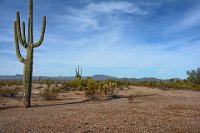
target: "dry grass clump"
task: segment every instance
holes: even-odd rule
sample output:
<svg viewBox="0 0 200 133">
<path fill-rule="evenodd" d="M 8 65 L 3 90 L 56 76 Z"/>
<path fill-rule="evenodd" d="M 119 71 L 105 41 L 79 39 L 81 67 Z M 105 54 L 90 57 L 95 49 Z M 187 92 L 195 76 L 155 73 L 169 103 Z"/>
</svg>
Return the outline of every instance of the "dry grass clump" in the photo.
<svg viewBox="0 0 200 133">
<path fill-rule="evenodd" d="M 19 87 L 1 87 L 0 90 L 0 96 L 4 97 L 13 98 L 17 98 L 19 93 L 21 90 Z"/>
<path fill-rule="evenodd" d="M 57 88 L 54 87 L 50 88 L 46 88 L 41 92 L 41 96 L 46 100 L 55 100 L 57 98 L 59 91 L 59 89 Z"/>
<path fill-rule="evenodd" d="M 23 81 L 21 80 L 9 80 L 11 81 L 7 80 L 2 80 L 4 81 L 0 81 L 0 86 L 8 86 L 19 85 L 23 85 Z"/>
</svg>

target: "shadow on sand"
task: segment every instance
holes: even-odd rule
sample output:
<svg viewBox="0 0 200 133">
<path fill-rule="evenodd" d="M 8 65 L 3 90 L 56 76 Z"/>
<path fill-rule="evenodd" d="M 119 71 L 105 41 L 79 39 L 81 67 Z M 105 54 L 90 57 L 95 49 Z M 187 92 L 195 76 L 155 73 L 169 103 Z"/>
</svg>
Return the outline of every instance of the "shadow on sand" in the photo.
<svg viewBox="0 0 200 133">
<path fill-rule="evenodd" d="M 123 98 L 127 99 L 131 96 L 117 95 L 113 95 L 115 96 L 108 97 L 101 99 L 103 98 L 91 99 L 93 100 L 87 99 L 81 100 L 77 100 L 74 98 L 70 98 L 64 101 L 66 102 L 59 104 L 52 104 L 38 105 L 34 105 L 28 108 L 35 108 L 48 107 L 63 106 L 63 105 L 76 104 L 83 103 L 91 101 L 99 102 L 104 101 L 108 101 L 118 99 L 123 99 Z M 137 95 L 131 95 L 135 98 L 139 98 L 153 96 L 158 95 L 156 94 L 148 94 L 144 95 L 140 94 L 135 94 Z M 1 107 L 0 105 L 0 110 L 6 110 L 19 108 L 18 109 L 22 108 L 19 106 L 5 106 Z M 60 100 L 62 99 L 58 99 L 56 101 Z"/>
<path fill-rule="evenodd" d="M 66 102 L 58 104 L 59 103 L 54 104 L 50 104 L 40 105 L 34 105 L 28 108 L 35 108 L 46 107 L 50 107 L 59 106 L 71 104 L 77 104 L 87 102 L 91 100 L 84 99 L 86 100 L 76 101 L 70 101 L 72 100 L 68 101 L 66 99 Z M 18 108 L 19 109 L 23 107 L 17 106 L 3 106 L 5 107 L 0 107 L 0 110 L 5 110 L 14 109 Z M 57 98 L 56 101 L 58 101 Z"/>
</svg>

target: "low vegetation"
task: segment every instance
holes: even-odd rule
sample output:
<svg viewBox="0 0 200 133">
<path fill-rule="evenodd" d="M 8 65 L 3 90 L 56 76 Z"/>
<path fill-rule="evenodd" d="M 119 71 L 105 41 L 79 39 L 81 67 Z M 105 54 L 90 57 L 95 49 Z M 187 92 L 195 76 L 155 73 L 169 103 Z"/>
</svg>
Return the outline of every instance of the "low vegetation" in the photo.
<svg viewBox="0 0 200 133">
<path fill-rule="evenodd" d="M 4 80 L 0 81 L 0 87 L 3 86 L 7 86 L 18 85 L 22 86 L 23 85 L 23 81 L 21 80 Z"/>
<path fill-rule="evenodd" d="M 200 68 L 199 68 L 196 70 L 187 71 L 187 75 L 188 75 L 187 79 L 182 79 L 184 80 L 178 79 L 161 80 L 159 81 L 148 81 L 134 82 L 128 81 L 128 79 L 124 81 L 119 81 L 117 82 L 121 85 L 125 85 L 128 88 L 129 85 L 134 86 L 143 86 L 147 87 L 163 89 L 163 90 L 176 89 L 180 89 L 193 90 L 200 91 Z"/>
<path fill-rule="evenodd" d="M 22 89 L 18 87 L 14 86 L 16 87 L 12 87 L 4 86 L 5 87 L 0 87 L 0 96 L 4 97 L 13 98 L 18 98 L 20 90 L 21 92 L 22 90 Z"/>
<path fill-rule="evenodd" d="M 41 96 L 46 100 L 55 100 L 57 98 L 59 91 L 59 89 L 55 87 L 49 87 L 45 88 L 41 93 Z"/>
<path fill-rule="evenodd" d="M 135 82 L 131 82 L 128 84 L 135 86 L 144 86 L 153 88 L 157 88 L 165 90 L 172 89 L 181 89 L 196 90 L 200 90 L 200 86 L 199 84 L 195 84 L 190 82 L 187 80 L 178 80 L 170 79 L 172 80 L 164 81 L 151 81 Z"/>
<path fill-rule="evenodd" d="M 176 89 L 183 89 L 200 91 L 200 68 L 196 69 L 198 70 L 192 70 L 187 72 L 188 76 L 188 78 L 183 80 L 179 79 L 162 80 L 158 81 L 148 81 L 136 82 L 132 82 L 127 79 L 121 80 L 95 80 L 90 77 L 85 78 L 81 78 L 79 77 L 69 81 L 57 81 L 50 79 L 38 81 L 33 81 L 42 85 L 46 85 L 47 86 L 39 89 L 41 89 L 41 93 L 40 93 L 43 98 L 47 100 L 51 100 L 56 99 L 57 96 L 59 92 L 78 91 L 84 91 L 85 95 L 85 97 L 91 100 L 93 99 L 106 98 L 113 98 L 117 97 L 117 90 L 122 90 L 131 88 L 128 86 L 144 86 L 152 88 L 158 88 L 163 90 Z M 17 96 L 22 89 L 22 84 L 23 84 L 21 80 L 16 80 L 18 81 L 0 81 L 0 96 L 7 97 L 17 97 Z M 129 98 L 131 102 L 134 96 L 132 95 L 131 94 Z M 77 71 L 79 70 L 78 68 Z"/>
<path fill-rule="evenodd" d="M 87 97 L 89 99 L 98 99 L 100 97 L 112 97 L 117 94 L 116 93 L 117 83 L 115 81 L 109 80 L 101 81 L 92 79 L 91 77 L 87 77 L 89 78 L 83 79 L 77 78 L 71 81 L 69 81 L 62 83 L 61 91 L 63 90 L 68 91 L 72 90 L 77 91 L 84 91 L 85 93 L 85 97 Z"/>
</svg>

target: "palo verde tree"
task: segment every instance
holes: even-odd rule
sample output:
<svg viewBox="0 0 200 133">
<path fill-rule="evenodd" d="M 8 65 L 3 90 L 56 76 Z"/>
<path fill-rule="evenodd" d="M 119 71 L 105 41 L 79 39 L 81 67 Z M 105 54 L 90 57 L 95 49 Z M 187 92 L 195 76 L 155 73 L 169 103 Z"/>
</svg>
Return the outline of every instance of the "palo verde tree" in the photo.
<svg viewBox="0 0 200 133">
<path fill-rule="evenodd" d="M 188 78 L 187 78 L 189 82 L 196 84 L 200 84 L 200 68 L 199 68 L 196 70 L 187 71 Z"/>
<path fill-rule="evenodd" d="M 34 48 L 38 47 L 42 44 L 44 37 L 46 25 L 46 18 L 44 15 L 43 20 L 42 29 L 40 39 L 35 43 L 32 41 L 34 40 L 33 37 L 33 0 L 29 0 L 28 19 L 28 39 L 26 39 L 25 30 L 25 23 L 23 20 L 22 24 L 22 28 L 21 30 L 20 23 L 20 15 L 18 10 L 16 13 L 16 19 L 14 23 L 14 34 L 15 40 L 16 54 L 18 58 L 19 61 L 24 64 L 24 69 L 23 88 L 23 100 L 22 107 L 30 107 L 31 105 L 30 99 L 31 99 L 32 78 L 33 66 L 33 58 Z M 19 46 L 19 41 L 26 50 L 26 58 L 23 58 L 21 54 Z"/>
</svg>

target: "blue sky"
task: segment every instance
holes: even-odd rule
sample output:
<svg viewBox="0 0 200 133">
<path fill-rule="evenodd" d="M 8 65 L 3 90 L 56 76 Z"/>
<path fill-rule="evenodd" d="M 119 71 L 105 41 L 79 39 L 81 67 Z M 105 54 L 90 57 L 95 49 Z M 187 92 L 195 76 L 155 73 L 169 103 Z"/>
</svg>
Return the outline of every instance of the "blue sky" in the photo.
<svg viewBox="0 0 200 133">
<path fill-rule="evenodd" d="M 83 75 L 88 76 L 96 74 L 103 74 L 121 77 L 134 77 L 139 78 L 143 77 L 172 78 L 176 77 L 181 78 L 186 78 L 186 71 L 200 67 L 200 0 L 34 0 L 34 40 L 37 41 L 41 32 L 42 18 L 45 14 L 47 17 L 47 25 L 44 43 L 34 51 L 34 75 L 59 76 L 73 76 L 75 72 L 74 68 L 79 64 L 83 69 Z M 13 29 L 13 23 L 15 19 L 16 10 L 20 10 L 21 20 L 25 20 L 27 27 L 28 0 L 0 0 L 0 75 L 11 75 L 23 73 L 23 65 L 18 61 L 15 53 Z M 25 50 L 21 47 L 22 54 L 25 55 Z"/>
</svg>

